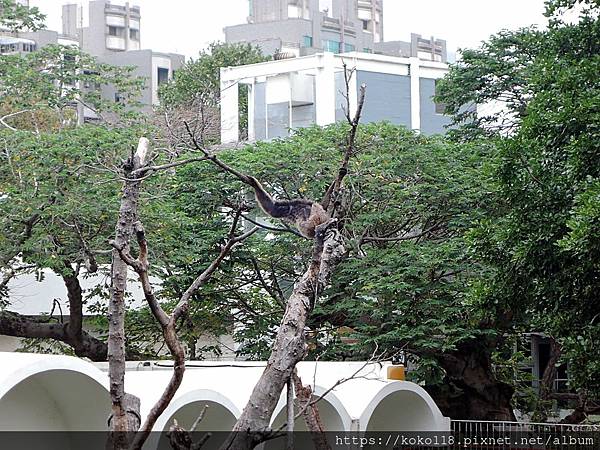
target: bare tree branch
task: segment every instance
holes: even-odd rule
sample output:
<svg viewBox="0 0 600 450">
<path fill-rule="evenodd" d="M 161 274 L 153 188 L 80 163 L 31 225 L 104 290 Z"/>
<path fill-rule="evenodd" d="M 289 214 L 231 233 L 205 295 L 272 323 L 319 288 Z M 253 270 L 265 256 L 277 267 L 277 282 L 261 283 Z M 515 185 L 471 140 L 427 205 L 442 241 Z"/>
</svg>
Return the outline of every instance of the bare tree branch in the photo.
<svg viewBox="0 0 600 450">
<path fill-rule="evenodd" d="M 165 342 L 174 360 L 172 376 L 162 395 L 152 408 L 144 423 L 135 437 L 131 449 L 138 450 L 142 448 L 158 418 L 168 406 L 182 382 L 185 369 L 185 353 L 182 343 L 178 336 L 176 327 L 178 320 L 188 312 L 191 299 L 200 287 L 208 282 L 221 263 L 237 245 L 258 231 L 258 226 L 236 237 L 236 233 L 241 215 L 241 208 L 236 213 L 228 235 L 228 239 L 219 254 L 203 272 L 195 279 L 184 293 L 170 315 L 166 314 L 156 298 L 149 279 L 148 247 L 143 227 L 140 221 L 136 224 L 136 235 L 140 251 L 137 261 L 122 250 L 118 252 L 123 255 L 125 260 L 137 273 L 143 288 L 146 299 L 153 314 L 161 326 Z"/>
</svg>

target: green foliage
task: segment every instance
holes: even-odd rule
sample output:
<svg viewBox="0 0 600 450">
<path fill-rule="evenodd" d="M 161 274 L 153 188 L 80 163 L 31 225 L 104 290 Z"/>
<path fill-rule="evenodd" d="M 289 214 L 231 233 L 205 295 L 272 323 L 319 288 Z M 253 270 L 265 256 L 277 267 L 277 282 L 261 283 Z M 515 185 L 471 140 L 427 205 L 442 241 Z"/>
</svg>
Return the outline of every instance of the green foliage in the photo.
<svg viewBox="0 0 600 450">
<path fill-rule="evenodd" d="M 546 0 L 546 9 L 545 16 L 552 18 L 556 18 L 566 11 L 570 10 L 577 7 L 581 7 L 585 11 L 592 11 L 600 6 L 600 0 Z"/>
<path fill-rule="evenodd" d="M 162 86 L 159 92 L 162 107 L 169 111 L 182 109 L 189 114 L 190 111 L 198 111 L 199 118 L 194 119 L 203 123 L 203 127 L 209 129 L 198 138 L 203 141 L 218 140 L 219 135 L 217 122 L 219 117 L 220 85 L 220 68 L 263 62 L 267 60 L 262 54 L 259 48 L 250 44 L 242 43 L 229 44 L 217 42 L 212 42 L 207 50 L 202 50 L 197 59 L 191 59 L 180 69 L 176 72 L 175 79 L 171 82 Z M 240 120 L 240 129 L 243 138 L 247 132 L 247 88 L 242 85 L 233 87 L 239 90 Z M 186 120 L 193 120 L 186 116 Z"/>
<path fill-rule="evenodd" d="M 594 395 L 600 394 L 599 360 L 592 348 L 597 346 L 600 333 L 598 294 L 600 290 L 599 211 L 600 151 L 600 22 L 596 14 L 584 14 L 578 23 L 570 25 L 556 22 L 544 34 L 539 53 L 528 69 L 531 94 L 520 126 L 513 135 L 499 143 L 501 163 L 497 173 L 500 205 L 499 213 L 481 222 L 472 235 L 475 248 L 486 261 L 497 269 L 488 286 L 482 305 L 491 317 L 509 319 L 513 322 L 537 327 L 555 337 L 563 347 L 563 360 L 569 363 L 571 387 L 585 390 Z"/>
<path fill-rule="evenodd" d="M 399 127 L 383 123 L 361 126 L 358 139 L 358 153 L 351 163 L 345 207 L 344 233 L 348 239 L 349 255 L 336 272 L 333 284 L 322 294 L 310 326 L 312 330 L 311 357 L 330 358 L 363 358 L 370 355 L 375 345 L 392 355 L 403 349 L 421 361 L 419 379 L 438 382 L 440 373 L 435 354 L 454 349 L 458 342 L 486 334 L 472 318 L 468 288 L 484 269 L 471 259 L 463 234 L 491 205 L 487 200 L 492 147 L 478 144 L 460 145 L 450 143 L 439 137 L 419 136 Z M 282 311 L 277 294 L 286 295 L 308 261 L 311 247 L 307 242 L 289 233 L 262 233 L 245 243 L 215 280 L 212 303 L 203 291 L 202 306 L 208 312 L 226 311 L 239 322 L 234 334 L 242 346 L 240 352 L 254 358 L 266 358 Z M 298 197 L 320 199 L 335 175 L 341 156 L 339 151 L 347 133 L 346 125 L 334 125 L 323 130 L 317 127 L 299 130 L 291 138 L 220 153 L 221 158 L 238 169 L 258 177 L 273 194 L 281 198 Z M 226 224 L 219 219 L 220 230 L 211 236 L 207 234 L 205 218 L 215 214 L 215 205 L 243 199 L 252 194 L 237 181 L 219 172 L 210 164 L 178 170 L 177 209 L 190 218 L 203 218 L 204 239 L 211 241 L 224 233 Z M 364 239 L 413 233 L 417 230 L 430 231 L 417 238 L 386 242 Z M 194 273 L 198 266 L 195 259 L 190 267 L 181 261 L 173 272 Z M 348 344 L 340 331 L 344 327 L 353 329 L 351 337 L 359 340 L 359 344 Z"/>
<path fill-rule="evenodd" d="M 203 103 L 212 106 L 217 106 L 220 98 L 220 68 L 256 63 L 265 61 L 258 47 L 243 43 L 228 44 L 217 42 L 212 42 L 207 49 L 201 51 L 196 59 L 191 59 L 180 69 L 176 73 L 174 81 L 165 85 L 161 86 L 160 93 L 161 104 L 167 107 L 191 105 L 196 99 L 201 98 Z"/>
<path fill-rule="evenodd" d="M 35 31 L 43 28 L 46 16 L 40 12 L 37 7 L 28 8 L 12 0 L 0 0 L 0 28 L 6 28 L 13 32 L 22 31 Z"/>
<path fill-rule="evenodd" d="M 0 245 L 1 259 L 4 263 L 18 256 L 26 263 L 35 265 L 38 269 L 47 268 L 60 274 L 64 269 L 64 261 L 85 265 L 86 257 L 82 245 L 82 241 L 91 249 L 107 249 L 107 235 L 112 233 L 118 205 L 118 182 L 106 171 L 98 170 L 98 166 L 111 167 L 135 142 L 135 130 L 108 130 L 101 127 L 82 127 L 73 130 L 37 135 L 26 132 L 16 133 L 5 131 L 0 134 L 0 145 L 4 150 L 0 157 L 0 191 L 3 195 L 0 200 Z M 92 199 L 103 199 L 102 203 Z"/>
<path fill-rule="evenodd" d="M 452 116 L 452 124 L 460 128 L 453 133 L 463 138 L 471 139 L 483 136 L 509 135 L 519 124 L 525 113 L 528 102 L 532 94 L 531 83 L 533 63 L 545 45 L 545 34 L 531 27 L 515 31 L 502 31 L 492 36 L 477 49 L 462 49 L 461 60 L 451 66 L 448 75 L 438 83 L 437 101 L 447 104 L 446 112 Z"/>
<path fill-rule="evenodd" d="M 26 111 L 28 114 L 19 114 L 6 120 L 18 128 L 34 130 L 55 129 L 75 122 L 75 112 L 79 103 L 95 111 L 101 116 L 106 113 L 125 118 L 131 116 L 145 81 L 133 75 L 133 67 L 118 67 L 100 63 L 93 57 L 74 47 L 51 45 L 32 53 L 0 56 L 0 114 L 4 115 Z M 114 87 L 120 94 L 123 101 L 118 103 L 101 98 L 101 89 L 109 85 Z"/>
</svg>

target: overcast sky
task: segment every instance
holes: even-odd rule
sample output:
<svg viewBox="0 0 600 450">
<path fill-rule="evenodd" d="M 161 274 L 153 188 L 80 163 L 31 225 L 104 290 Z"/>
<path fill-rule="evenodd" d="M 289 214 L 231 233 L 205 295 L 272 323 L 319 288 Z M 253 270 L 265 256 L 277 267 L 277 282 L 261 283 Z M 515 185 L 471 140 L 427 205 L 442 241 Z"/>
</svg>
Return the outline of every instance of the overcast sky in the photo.
<svg viewBox="0 0 600 450">
<path fill-rule="evenodd" d="M 546 21 L 543 16 L 544 0 L 384 0 L 384 40 L 409 40 L 411 31 L 429 37 L 433 35 L 448 41 L 448 50 L 454 52 L 457 48 L 472 47 L 501 29 L 513 29 L 534 24 L 544 27 Z M 182 53 L 192 58 L 211 41 L 224 40 L 223 27 L 246 22 L 248 11 L 248 0 L 139 0 L 129 2 L 141 6 L 142 22 L 142 47 L 157 51 Z M 66 0 L 30 0 L 30 5 L 39 7 L 47 16 L 48 29 L 61 30 L 61 5 L 70 2 Z M 71 1 L 71 3 L 87 4 L 87 1 Z M 112 3 L 125 3 L 117 0 Z"/>
</svg>

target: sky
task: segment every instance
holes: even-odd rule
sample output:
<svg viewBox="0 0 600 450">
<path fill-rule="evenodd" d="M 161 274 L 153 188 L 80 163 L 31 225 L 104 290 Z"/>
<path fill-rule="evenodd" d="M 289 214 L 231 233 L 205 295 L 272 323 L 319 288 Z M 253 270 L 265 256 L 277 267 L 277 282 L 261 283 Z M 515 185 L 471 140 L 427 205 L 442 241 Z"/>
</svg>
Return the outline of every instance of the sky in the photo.
<svg viewBox="0 0 600 450">
<path fill-rule="evenodd" d="M 459 48 L 475 47 L 490 35 L 503 29 L 514 29 L 534 24 L 544 28 L 546 21 L 543 15 L 544 0 L 384 0 L 384 40 L 410 40 L 411 31 L 427 37 L 446 39 L 449 53 Z M 140 6 L 142 17 L 141 31 L 142 47 L 161 52 L 177 52 L 193 58 L 212 41 L 224 40 L 223 27 L 245 23 L 248 12 L 248 0 L 134 0 L 129 2 Z M 31 6 L 36 6 L 47 15 L 47 28 L 61 31 L 61 6 L 70 0 L 30 0 Z M 88 4 L 85 0 L 72 0 L 69 2 Z M 112 3 L 125 3 L 116 0 Z"/>
</svg>

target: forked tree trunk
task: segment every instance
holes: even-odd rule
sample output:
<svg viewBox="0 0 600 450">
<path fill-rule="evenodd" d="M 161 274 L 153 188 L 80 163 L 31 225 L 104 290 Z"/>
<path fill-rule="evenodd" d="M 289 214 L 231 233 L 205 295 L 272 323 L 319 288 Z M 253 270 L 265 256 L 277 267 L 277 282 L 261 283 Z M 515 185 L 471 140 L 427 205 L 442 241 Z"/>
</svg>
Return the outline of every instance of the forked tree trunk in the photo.
<svg viewBox="0 0 600 450">
<path fill-rule="evenodd" d="M 269 427 L 270 421 L 283 389 L 297 364 L 304 358 L 306 352 L 305 335 L 305 324 L 314 304 L 315 290 L 320 290 L 324 286 L 344 251 L 340 234 L 335 230 L 326 233 L 327 223 L 317 228 L 313 249 L 313 258 L 310 266 L 295 286 L 290 297 L 269 358 L 265 370 L 256 385 L 247 404 L 233 429 L 233 432 L 221 448 L 231 450 L 250 450 L 270 435 Z"/>
</svg>

